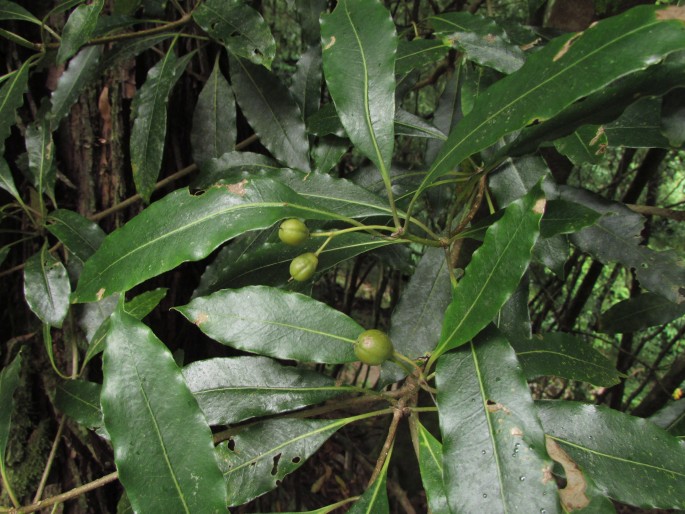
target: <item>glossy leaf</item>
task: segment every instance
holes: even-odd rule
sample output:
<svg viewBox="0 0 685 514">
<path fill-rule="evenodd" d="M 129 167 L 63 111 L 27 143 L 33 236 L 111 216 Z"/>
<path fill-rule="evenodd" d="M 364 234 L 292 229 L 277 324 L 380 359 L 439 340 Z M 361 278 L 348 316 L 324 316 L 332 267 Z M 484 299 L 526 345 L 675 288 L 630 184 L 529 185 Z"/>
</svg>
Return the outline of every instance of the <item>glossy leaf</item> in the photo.
<svg viewBox="0 0 685 514">
<path fill-rule="evenodd" d="M 538 156 L 525 156 L 523 157 L 506 159 L 488 178 L 488 184 L 490 189 L 500 208 L 508 206 L 509 204 L 525 195 L 544 177 L 549 174 L 549 170 L 544 160 Z"/>
<path fill-rule="evenodd" d="M 614 121 L 603 126 L 604 133 L 608 140 L 609 145 L 614 146 L 641 148 L 669 148 L 669 142 L 661 132 L 661 109 L 662 103 L 660 98 L 643 98 L 626 108 L 622 115 Z"/>
<path fill-rule="evenodd" d="M 419 424 L 418 427 L 419 451 L 418 458 L 422 481 L 427 498 L 431 514 L 451 514 L 447 501 L 447 496 L 445 490 L 443 471 L 443 460 L 442 445 L 423 425 Z"/>
<path fill-rule="evenodd" d="M 228 425 L 237 423 L 246 419 L 285 412 L 322 402 L 345 393 L 358 392 L 358 388 L 337 386 L 332 378 L 310 371 L 290 366 L 283 366 L 268 358 L 260 357 L 235 357 L 233 358 L 218 358 L 194 362 L 183 369 L 184 378 L 210 425 Z"/>
<path fill-rule="evenodd" d="M 30 125 L 26 128 L 25 141 L 28 157 L 28 164 L 32 182 L 38 191 L 52 197 L 54 192 L 56 177 L 56 168 L 54 164 L 54 143 L 52 137 L 49 120 L 43 119 L 34 124 Z"/>
<path fill-rule="evenodd" d="M 331 135 L 320 138 L 312 150 L 312 156 L 315 166 L 315 170 L 319 173 L 326 174 L 335 166 L 339 163 L 341 158 L 348 150 L 351 145 L 349 140 L 335 136 Z"/>
<path fill-rule="evenodd" d="M 295 0 L 296 10 L 302 33 L 303 42 L 309 45 L 319 44 L 320 40 L 320 36 L 319 21 L 321 13 L 326 10 L 328 5 L 326 0 Z"/>
<path fill-rule="evenodd" d="M 531 55 L 521 69 L 499 81 L 480 95 L 473 109 L 450 134 L 448 140 L 433 164 L 421 187 L 419 193 L 439 177 L 451 170 L 467 157 L 493 144 L 503 136 L 520 129 L 535 121 L 545 122 L 576 101 L 597 91 L 619 78 L 646 68 L 671 52 L 682 49 L 685 44 L 685 31 L 674 8 L 656 9 L 651 6 L 640 6 L 620 15 L 600 21 L 581 33 L 564 35 L 556 38 L 539 51 Z M 531 84 L 530 77 L 537 77 L 536 84 Z"/>
<path fill-rule="evenodd" d="M 685 402 L 678 400 L 676 401 L 671 401 L 650 417 L 649 420 L 670 433 L 675 436 L 681 437 L 685 436 Z"/>
<path fill-rule="evenodd" d="M 443 321 L 444 313 L 451 301 L 452 290 L 444 250 L 439 248 L 427 248 L 402 294 L 398 303 L 392 314 L 389 335 L 396 350 L 413 359 L 426 355 L 436 346 Z M 383 375 L 394 381 L 398 380 L 407 374 L 394 363 L 385 363 L 380 370 Z"/>
<path fill-rule="evenodd" d="M 78 323 L 88 342 L 92 346 L 98 339 L 102 344 L 109 326 L 106 322 L 116 308 L 120 295 L 114 294 L 99 301 L 78 306 Z M 85 360 L 89 360 L 88 354 Z M 89 354 L 91 349 L 89 345 Z"/>
<path fill-rule="evenodd" d="M 539 238 L 533 249 L 533 256 L 535 260 L 541 263 L 553 272 L 558 277 L 562 279 L 565 277 L 564 265 L 568 259 L 570 252 L 570 245 L 566 236 L 559 235 L 548 238 Z"/>
<path fill-rule="evenodd" d="M 602 387 L 610 387 L 619 383 L 622 375 L 616 369 L 613 363 L 590 345 L 578 338 L 564 333 L 548 333 L 542 338 L 535 337 L 528 339 L 515 339 L 511 341 L 527 379 L 532 379 L 542 376 L 556 376 L 585 382 Z"/>
<path fill-rule="evenodd" d="M 316 136 L 335 135 L 341 137 L 346 137 L 345 130 L 336 111 L 335 106 L 331 103 L 326 103 L 316 112 L 308 117 L 306 121 L 308 132 Z"/>
<path fill-rule="evenodd" d="M 494 328 L 490 328 L 474 341 L 441 357 L 436 370 L 437 398 L 443 447 L 444 482 L 449 506 L 452 512 L 486 512 L 491 513 L 524 512 L 537 513 L 543 510 L 549 514 L 560 512 L 552 470 L 552 463 L 546 455 L 544 437 L 525 378 L 521 372 L 514 352 L 505 339 Z"/>
<path fill-rule="evenodd" d="M 4 148 L 4 144 L 6 139 L 10 134 L 12 126 L 16 124 L 16 111 L 23 103 L 23 96 L 27 89 L 28 81 L 28 72 L 31 61 L 27 60 L 22 65 L 5 83 L 0 90 L 0 148 Z M 4 2 L 0 2 L 0 14 L 2 11 Z M 3 184 L 2 188 L 7 188 Z M 7 190 L 14 195 L 8 188 Z"/>
<path fill-rule="evenodd" d="M 100 396 L 102 388 L 101 384 L 80 380 L 68 380 L 58 386 L 55 393 L 55 405 L 57 409 L 77 422 L 89 428 L 97 428 L 102 427 L 103 423 L 102 412 L 100 405 Z"/>
<path fill-rule="evenodd" d="M 395 87 L 394 67 L 397 42 L 394 23 L 385 7 L 376 0 L 341 0 L 332 13 L 321 17 L 321 30 L 323 49 L 323 67 L 327 85 L 339 116 L 349 138 L 357 149 L 365 155 L 383 172 L 389 171 L 394 145 L 394 132 L 393 121 L 395 109 L 394 91 Z"/>
<path fill-rule="evenodd" d="M 465 275 L 459 282 L 453 294 L 452 301 L 445 314 L 440 340 L 431 357 L 433 361 L 440 355 L 469 341 L 492 320 L 505 302 L 515 290 L 528 265 L 531 255 L 531 251 L 538 235 L 539 225 L 546 204 L 537 186 L 523 198 L 514 202 L 507 207 L 502 218 L 488 228 L 483 244 L 474 254 L 471 261 L 465 270 Z"/>
<path fill-rule="evenodd" d="M 375 480 L 352 506 L 348 511 L 349 514 L 389 514 L 389 507 L 386 482 L 388 466 L 392 455 L 392 446 L 387 455 L 383 466 L 380 473 Z"/>
<path fill-rule="evenodd" d="M 76 212 L 64 209 L 59 209 L 50 213 L 47 228 L 53 235 L 59 239 L 70 252 L 84 263 L 98 249 L 105 237 L 104 231 L 95 223 L 82 216 Z"/>
<path fill-rule="evenodd" d="M 255 172 L 263 170 L 276 169 L 280 168 L 277 162 L 265 155 L 248 152 L 230 151 L 217 158 L 214 158 L 200 164 L 200 172 L 191 185 L 191 189 L 205 189 L 215 184 L 220 180 L 231 180 L 236 176 L 236 172 L 244 172 L 246 179 L 249 172 Z"/>
<path fill-rule="evenodd" d="M 230 52 L 238 56 L 248 59 L 254 63 L 269 68 L 275 56 L 276 44 L 267 24 L 258 12 L 241 0 L 208 0 L 199 4 L 193 12 L 193 20 L 214 39 L 224 44 Z"/>
<path fill-rule="evenodd" d="M 15 199 L 20 200 L 21 197 L 17 189 L 10 169 L 5 159 L 0 156 L 0 187 L 11 194 Z"/>
<path fill-rule="evenodd" d="M 226 494 L 221 474 L 214 453 L 211 432 L 194 398 L 185 384 L 181 372 L 168 349 L 154 335 L 150 329 L 119 308 L 113 315 L 105 346 L 103 362 L 103 381 L 101 401 L 105 426 L 111 437 L 119 479 L 125 488 L 134 511 L 141 512 L 189 513 L 194 512 L 218 513 L 226 511 Z"/>
<path fill-rule="evenodd" d="M 567 186 L 560 187 L 561 198 L 567 200 L 582 204 L 604 215 L 597 223 L 570 236 L 571 242 L 580 249 L 589 253 L 602 262 L 617 261 L 635 270 L 638 279 L 642 287 L 663 296 L 671 302 L 680 303 L 685 302 L 685 263 L 673 252 L 657 252 L 640 245 L 644 218 L 630 210 L 622 204 L 608 201 L 588 191 Z"/>
<path fill-rule="evenodd" d="M 293 97 L 298 104 L 304 120 L 319 110 L 321 94 L 322 78 L 322 64 L 321 49 L 318 44 L 312 46 L 305 52 L 300 57 L 297 63 L 297 68 L 292 78 L 292 85 L 290 89 Z"/>
<path fill-rule="evenodd" d="M 318 238 L 311 238 L 300 247 L 292 247 L 280 243 L 246 244 L 232 244 L 222 249 L 212 264 L 207 267 L 193 296 L 203 296 L 225 288 L 237 288 L 258 284 L 282 287 L 286 286 L 290 277 L 289 266 L 293 258 L 302 253 L 315 252 L 322 243 Z M 348 233 L 334 238 L 319 256 L 318 272 L 323 272 L 342 262 L 361 254 L 392 244 L 392 242 L 361 233 Z"/>
<path fill-rule="evenodd" d="M 570 135 L 555 141 L 555 146 L 560 153 L 567 156 L 572 163 L 577 166 L 587 163 L 597 164 L 601 161 L 608 145 L 607 137 L 604 128 L 600 126 L 591 125 L 587 125 L 578 129 Z"/>
<path fill-rule="evenodd" d="M 671 146 L 676 147 L 682 147 L 685 142 L 685 102 L 683 102 L 683 96 L 684 90 L 681 86 L 680 88 L 669 92 L 663 99 L 663 104 L 661 107 L 661 112 L 660 129 L 663 134 L 668 140 Z"/>
<path fill-rule="evenodd" d="M 345 420 L 304 419 L 272 419 L 247 427 L 229 440 L 218 445 L 216 450 L 228 491 L 228 506 L 241 505 L 275 488 L 285 476 L 300 467 L 331 435 L 349 421 Z"/>
<path fill-rule="evenodd" d="M 552 237 L 556 235 L 573 233 L 578 231 L 585 227 L 593 225 L 602 215 L 583 205 L 562 200 L 551 200 L 546 205 L 545 212 L 540 225 L 540 235 L 545 238 Z"/>
<path fill-rule="evenodd" d="M 516 289 L 499 311 L 493 321 L 494 324 L 509 341 L 516 338 L 522 338 L 526 339 L 532 337 L 532 326 L 530 316 L 530 311 L 528 306 L 530 295 L 530 284 L 529 273 L 525 273 Z"/>
<path fill-rule="evenodd" d="M 119 229 L 107 236 L 99 250 L 87 261 L 72 300 L 76 303 L 94 301 L 114 293 L 127 290 L 147 279 L 174 268 L 183 262 L 200 260 L 208 255 L 222 243 L 244 232 L 266 228 L 279 220 L 290 217 L 304 217 L 312 219 L 334 218 L 335 215 L 310 207 L 307 201 L 283 185 L 269 179 L 247 179 L 236 184 L 224 184 L 213 187 L 200 195 L 192 195 L 186 190 L 179 190 L 154 203 Z"/>
<path fill-rule="evenodd" d="M 428 63 L 436 61 L 442 58 L 447 54 L 449 48 L 441 39 L 421 39 L 417 38 L 410 41 L 402 40 L 399 42 L 395 64 L 395 74 L 400 75 L 405 74 Z"/>
<path fill-rule="evenodd" d="M 511 43 L 507 34 L 494 20 L 465 12 L 452 12 L 431 17 L 430 21 L 438 37 L 442 38 L 443 43 L 448 44 L 464 52 L 467 58 L 484 66 L 488 66 L 507 74 L 512 73 L 520 68 L 525 62 L 524 52 L 516 45 Z"/>
<path fill-rule="evenodd" d="M 39 252 L 30 257 L 26 262 L 24 270 L 24 294 L 29 307 L 40 320 L 53 327 L 60 327 L 69 310 L 69 297 L 71 290 L 67 272 L 63 264 L 49 253 L 46 242 Z"/>
<path fill-rule="evenodd" d="M 447 135 L 455 126 L 463 116 L 461 108 L 461 90 L 460 83 L 463 67 L 459 66 L 452 75 L 447 77 L 445 87 L 439 98 L 434 114 L 433 120 L 434 126 Z M 425 162 L 432 162 L 445 141 L 432 139 L 427 142 L 425 157 Z"/>
<path fill-rule="evenodd" d="M 239 105 L 261 142 L 276 159 L 288 166 L 303 171 L 310 171 L 308 156 L 309 148 L 304 123 L 300 109 L 288 90 L 275 75 L 264 68 L 243 59 L 230 58 L 232 84 Z"/>
<path fill-rule="evenodd" d="M 620 502 L 647 508 L 682 509 L 685 504 L 685 447 L 674 437 L 650 422 L 609 408 L 568 401 L 538 401 L 537 405 L 540 419 L 547 434 L 597 485 L 603 493 Z"/>
<path fill-rule="evenodd" d="M 93 304 L 87 304 L 83 306 L 85 311 L 90 307 L 95 311 L 91 318 L 93 322 L 88 325 L 87 338 L 89 344 L 86 355 L 84 359 L 84 366 L 95 356 L 103 351 L 105 342 L 110 326 L 109 317 L 113 313 L 120 296 L 115 294 L 100 301 Z M 158 302 L 162 300 L 166 293 L 167 288 L 160 288 L 143 293 L 124 303 L 124 309 L 127 313 L 140 321 L 157 306 Z M 83 328 L 83 320 L 80 320 L 81 324 Z M 95 324 L 100 320 L 99 325 Z"/>
<path fill-rule="evenodd" d="M 194 109 L 191 136 L 191 145 L 195 162 L 201 167 L 204 162 L 220 157 L 224 154 L 233 150 L 236 142 L 236 113 L 232 90 L 221 72 L 217 58 L 212 72 L 199 95 L 197 104 Z"/>
<path fill-rule="evenodd" d="M 69 16 L 62 32 L 62 37 L 57 55 L 57 63 L 61 64 L 77 53 L 80 48 L 89 40 L 96 27 L 97 21 L 104 4 L 104 0 L 95 0 L 88 4 L 79 5 Z"/>
<path fill-rule="evenodd" d="M 15 392 L 19 384 L 20 373 L 22 364 L 22 356 L 20 352 L 8 366 L 4 367 L 0 372 L 0 467 L 2 467 L 2 477 L 5 478 L 5 462 L 7 442 L 9 438 L 11 423 L 11 418 L 14 403 L 13 398 Z"/>
<path fill-rule="evenodd" d="M 396 113 L 394 122 L 395 126 L 395 134 L 416 137 L 422 137 L 438 139 L 444 141 L 447 137 L 439 130 L 418 116 L 402 109 L 398 109 Z"/>
<path fill-rule="evenodd" d="M 660 295 L 651 293 L 644 293 L 635 297 L 625 300 L 614 305 L 600 317 L 599 323 L 600 331 L 611 333 L 623 333 L 639 331 L 651 326 L 664 325 L 685 315 L 685 303 L 675 304 L 667 300 Z"/>
<path fill-rule="evenodd" d="M 134 97 L 132 104 L 132 111 L 134 120 L 130 138 L 131 154 L 131 163 L 136 189 L 145 201 L 149 201 L 161 168 L 166 132 L 168 98 L 174 85 L 181 75 L 192 54 L 187 54 L 179 60 L 174 53 L 174 45 L 172 44 L 162 60 L 148 71 L 146 80 Z"/>
<path fill-rule="evenodd" d="M 286 292 L 271 287 L 256 286 L 235 290 L 223 290 L 206 297 L 196 298 L 185 306 L 176 309 L 210 337 L 221 343 L 243 350 L 283 359 L 291 359 L 309 362 L 340 363 L 356 361 L 352 346 L 363 328 L 349 317 L 325 304 L 304 295 Z"/>
<path fill-rule="evenodd" d="M 53 128 L 57 127 L 62 119 L 69 114 L 70 108 L 78 99 L 83 90 L 99 77 L 101 71 L 100 62 L 104 48 L 100 45 L 85 47 L 72 58 L 67 69 L 60 75 L 56 87 L 51 96 L 51 106 L 50 115 Z"/>
<path fill-rule="evenodd" d="M 40 26 L 42 22 L 22 6 L 7 0 L 0 0 L 0 20 L 15 20 L 26 21 Z"/>
</svg>

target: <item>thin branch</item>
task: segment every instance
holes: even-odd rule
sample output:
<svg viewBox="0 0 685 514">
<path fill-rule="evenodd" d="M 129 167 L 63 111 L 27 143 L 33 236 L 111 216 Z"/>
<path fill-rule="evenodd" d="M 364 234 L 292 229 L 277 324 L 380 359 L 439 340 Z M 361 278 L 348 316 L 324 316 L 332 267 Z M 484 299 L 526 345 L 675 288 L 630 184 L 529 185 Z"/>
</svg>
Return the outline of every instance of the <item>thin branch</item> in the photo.
<svg viewBox="0 0 685 514">
<path fill-rule="evenodd" d="M 61 420 L 52 446 L 36 493 L 33 501 L 34 503 L 39 502 L 42 496 L 56 453 L 64 428 L 66 421 L 66 416 L 63 416 Z"/>
<path fill-rule="evenodd" d="M 658 216 L 682 222 L 685 221 L 685 211 L 658 207 L 645 205 L 625 204 L 628 208 L 637 213 L 649 216 L 651 215 Z"/>
</svg>

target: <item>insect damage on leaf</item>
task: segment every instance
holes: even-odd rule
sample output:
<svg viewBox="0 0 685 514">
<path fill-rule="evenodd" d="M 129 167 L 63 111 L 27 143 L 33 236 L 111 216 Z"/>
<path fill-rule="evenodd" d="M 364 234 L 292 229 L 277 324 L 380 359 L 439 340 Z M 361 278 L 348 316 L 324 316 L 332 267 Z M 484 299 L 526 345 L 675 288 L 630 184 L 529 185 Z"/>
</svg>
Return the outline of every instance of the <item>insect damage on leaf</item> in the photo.
<svg viewBox="0 0 685 514">
<path fill-rule="evenodd" d="M 588 506 L 590 502 L 585 493 L 587 486 L 586 480 L 578 466 L 553 439 L 548 436 L 546 438 L 546 448 L 549 455 L 552 459 L 562 465 L 566 474 L 567 483 L 565 488 L 559 490 L 559 495 L 563 506 L 566 511 L 580 510 Z"/>
<path fill-rule="evenodd" d="M 544 214 L 545 211 L 546 201 L 545 199 L 538 199 L 534 205 L 533 208 L 533 212 L 537 214 Z"/>
<path fill-rule="evenodd" d="M 105 292 L 105 288 L 102 288 L 97 291 L 96 296 L 97 300 L 100 301 L 104 296 Z"/>
<path fill-rule="evenodd" d="M 230 184 L 226 186 L 229 191 L 230 192 L 236 194 L 240 196 L 244 196 L 246 192 L 245 190 L 245 186 L 248 182 L 247 179 L 243 179 L 243 180 L 239 182 L 234 184 Z"/>
<path fill-rule="evenodd" d="M 676 20 L 685 21 L 685 6 L 670 6 L 656 12 L 656 18 L 659 20 Z"/>
<path fill-rule="evenodd" d="M 207 313 L 199 313 L 193 322 L 196 326 L 199 326 L 207 321 L 208 321 L 209 317 Z"/>
<path fill-rule="evenodd" d="M 562 47 L 553 58 L 554 63 L 555 62 L 562 58 L 568 51 L 578 38 L 579 39 L 583 34 L 583 32 L 579 32 L 571 37 L 568 41 L 566 41 Z"/>
<path fill-rule="evenodd" d="M 329 42 L 325 45 L 323 49 L 326 50 L 330 49 L 336 42 L 336 40 L 335 36 L 331 36 L 331 38 Z"/>
</svg>

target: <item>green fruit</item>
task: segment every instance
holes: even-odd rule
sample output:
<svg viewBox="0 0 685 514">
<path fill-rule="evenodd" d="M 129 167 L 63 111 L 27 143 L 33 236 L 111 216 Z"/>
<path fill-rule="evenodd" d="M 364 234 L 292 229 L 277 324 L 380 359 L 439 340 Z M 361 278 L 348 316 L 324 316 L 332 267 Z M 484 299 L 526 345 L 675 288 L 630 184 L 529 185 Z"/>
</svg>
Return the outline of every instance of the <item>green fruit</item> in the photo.
<svg viewBox="0 0 685 514">
<path fill-rule="evenodd" d="M 355 354 L 360 361 L 369 365 L 380 365 L 388 359 L 392 357 L 394 353 L 394 349 L 391 341 L 387 334 L 379 330 L 372 329 L 367 330 L 360 334 L 355 343 L 354 350 Z"/>
<path fill-rule="evenodd" d="M 318 258 L 314 253 L 310 252 L 299 255 L 291 261 L 289 270 L 293 279 L 301 282 L 306 281 L 311 278 L 314 274 L 318 265 Z"/>
<path fill-rule="evenodd" d="M 308 239 L 310 234 L 308 229 L 304 223 L 298 219 L 294 218 L 284 220 L 279 228 L 278 234 L 281 241 L 287 245 L 296 246 L 301 244 Z"/>
</svg>

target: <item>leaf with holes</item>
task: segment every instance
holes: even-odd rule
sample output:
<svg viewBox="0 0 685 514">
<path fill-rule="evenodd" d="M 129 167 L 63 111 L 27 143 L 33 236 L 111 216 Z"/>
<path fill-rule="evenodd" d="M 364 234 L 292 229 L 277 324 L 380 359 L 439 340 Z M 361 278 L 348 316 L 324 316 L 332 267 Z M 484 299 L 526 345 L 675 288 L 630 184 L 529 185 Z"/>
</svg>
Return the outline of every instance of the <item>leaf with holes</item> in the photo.
<svg viewBox="0 0 685 514">
<path fill-rule="evenodd" d="M 249 426 L 234 436 L 228 441 L 218 445 L 216 449 L 220 467 L 226 484 L 229 506 L 241 505 L 277 487 L 285 476 L 298 468 L 332 435 L 349 421 L 348 419 L 336 420 L 312 419 L 273 419 Z"/>
<path fill-rule="evenodd" d="M 221 343 L 243 350 L 283 359 L 291 359 L 309 362 L 338 363 L 357 361 L 353 349 L 354 341 L 364 329 L 349 317 L 323 303 L 301 294 L 286 292 L 273 288 L 258 285 L 237 290 L 223 290 L 206 297 L 196 298 L 187 305 L 176 309 L 210 337 Z"/>
<path fill-rule="evenodd" d="M 170 351 L 154 335 L 150 329 L 125 312 L 121 305 L 112 316 L 103 359 L 103 382 L 101 400 L 105 426 L 111 438 L 119 479 L 125 488 L 134 510 L 140 512 L 191 513 L 226 513 L 226 492 L 215 454 L 211 432 Z"/>
</svg>

